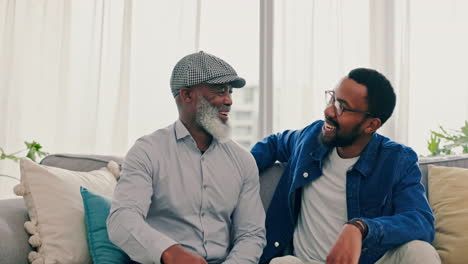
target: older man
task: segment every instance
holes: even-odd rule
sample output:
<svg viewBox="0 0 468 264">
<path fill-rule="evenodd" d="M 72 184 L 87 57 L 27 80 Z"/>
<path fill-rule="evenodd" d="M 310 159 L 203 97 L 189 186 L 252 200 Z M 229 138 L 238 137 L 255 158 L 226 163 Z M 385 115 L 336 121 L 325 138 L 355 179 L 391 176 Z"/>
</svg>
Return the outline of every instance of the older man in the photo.
<svg viewBox="0 0 468 264">
<path fill-rule="evenodd" d="M 188 263 L 257 263 L 265 245 L 264 212 L 259 194 L 258 170 L 254 159 L 249 152 L 230 139 L 229 113 L 232 105 L 232 88 L 242 88 L 246 83 L 228 63 L 219 58 L 204 52 L 198 52 L 182 58 L 174 67 L 171 80 L 171 87 L 179 112 L 179 119 L 174 124 L 139 139 L 127 154 L 123 167 L 122 174 L 115 191 L 110 215 L 107 223 L 110 240 L 120 247 L 135 261 L 142 263 L 185 264 Z"/>
</svg>

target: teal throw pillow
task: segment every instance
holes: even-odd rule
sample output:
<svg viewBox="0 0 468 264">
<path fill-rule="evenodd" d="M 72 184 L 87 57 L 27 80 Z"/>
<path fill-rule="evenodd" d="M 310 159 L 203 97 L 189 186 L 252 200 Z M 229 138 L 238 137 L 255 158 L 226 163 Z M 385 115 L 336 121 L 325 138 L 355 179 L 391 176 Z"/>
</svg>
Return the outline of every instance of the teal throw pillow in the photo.
<svg viewBox="0 0 468 264">
<path fill-rule="evenodd" d="M 85 214 L 85 219 L 88 243 L 91 257 L 94 264 L 120 264 L 131 263 L 129 257 L 119 248 L 110 241 L 107 232 L 106 221 L 110 211 L 111 205 L 111 199 L 95 194 L 83 187 L 79 187 L 83 201 Z"/>
</svg>

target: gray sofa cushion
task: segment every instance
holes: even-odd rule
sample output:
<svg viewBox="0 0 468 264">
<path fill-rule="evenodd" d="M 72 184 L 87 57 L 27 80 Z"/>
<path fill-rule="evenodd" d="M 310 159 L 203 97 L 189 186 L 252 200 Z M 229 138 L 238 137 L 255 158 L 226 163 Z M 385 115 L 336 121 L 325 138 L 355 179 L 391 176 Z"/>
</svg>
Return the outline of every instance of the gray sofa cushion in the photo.
<svg viewBox="0 0 468 264">
<path fill-rule="evenodd" d="M 28 253 L 32 250 L 28 242 L 29 236 L 25 231 L 23 225 L 29 218 L 25 207 L 23 199 L 10 199 L 6 200 L 0 200 L 0 263 L 5 264 L 27 264 L 28 262 L 27 257 Z"/>
<path fill-rule="evenodd" d="M 275 190 L 278 183 L 281 177 L 284 168 L 284 164 L 279 163 L 275 163 L 273 166 L 261 173 L 260 178 L 260 194 L 265 211 L 269 206 Z"/>
<path fill-rule="evenodd" d="M 453 167 L 468 168 L 468 154 L 464 154 L 462 155 L 439 156 L 433 157 L 424 157 L 420 158 L 418 163 L 422 173 L 422 179 L 421 181 L 424 185 L 426 189 L 426 193 L 428 193 L 428 165 L 442 166 L 449 167 Z"/>
</svg>

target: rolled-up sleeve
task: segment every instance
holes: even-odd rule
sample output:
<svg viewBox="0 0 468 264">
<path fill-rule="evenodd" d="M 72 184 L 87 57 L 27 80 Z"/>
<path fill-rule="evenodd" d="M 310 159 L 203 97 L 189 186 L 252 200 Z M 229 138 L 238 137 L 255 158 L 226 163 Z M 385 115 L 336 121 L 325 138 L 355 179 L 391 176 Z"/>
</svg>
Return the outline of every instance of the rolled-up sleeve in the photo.
<svg viewBox="0 0 468 264">
<path fill-rule="evenodd" d="M 149 225 L 145 220 L 150 206 L 153 193 L 153 175 L 157 174 L 151 160 L 149 159 L 147 150 L 150 143 L 140 139 L 129 151 L 124 162 L 121 176 L 114 192 L 110 214 L 107 220 L 107 227 L 110 240 L 128 254 L 132 260 L 145 264 L 154 263 L 160 263 L 162 253 L 168 248 L 177 242 Z"/>
<path fill-rule="evenodd" d="M 259 180 L 258 169 L 252 156 L 244 170 L 245 176 L 242 188 L 236 208 L 232 215 L 232 225 L 231 229 L 232 235 L 232 248 L 225 261 L 224 264 L 245 263 L 258 263 L 260 257 L 266 244 L 265 223 L 265 213 L 259 193 Z"/>
</svg>

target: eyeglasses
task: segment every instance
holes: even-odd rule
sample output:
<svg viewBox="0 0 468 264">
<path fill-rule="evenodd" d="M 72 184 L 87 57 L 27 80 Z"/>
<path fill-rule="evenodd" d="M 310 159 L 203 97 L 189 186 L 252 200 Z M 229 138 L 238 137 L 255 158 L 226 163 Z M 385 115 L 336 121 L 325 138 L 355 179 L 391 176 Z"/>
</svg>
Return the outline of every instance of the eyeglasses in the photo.
<svg viewBox="0 0 468 264">
<path fill-rule="evenodd" d="M 335 91 L 331 90 L 327 90 L 329 91 L 325 91 L 325 98 L 327 107 L 333 104 L 337 116 L 341 116 L 342 115 L 344 111 L 361 113 L 368 114 L 366 115 L 372 116 L 371 112 L 354 109 L 352 109 L 344 107 L 340 101 L 336 100 L 335 95 Z"/>
</svg>

